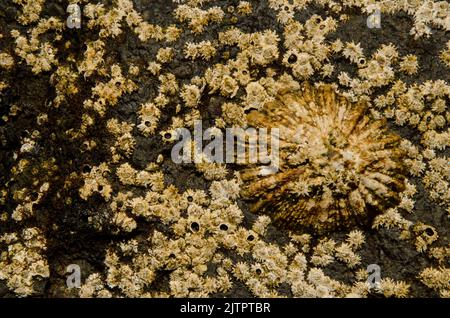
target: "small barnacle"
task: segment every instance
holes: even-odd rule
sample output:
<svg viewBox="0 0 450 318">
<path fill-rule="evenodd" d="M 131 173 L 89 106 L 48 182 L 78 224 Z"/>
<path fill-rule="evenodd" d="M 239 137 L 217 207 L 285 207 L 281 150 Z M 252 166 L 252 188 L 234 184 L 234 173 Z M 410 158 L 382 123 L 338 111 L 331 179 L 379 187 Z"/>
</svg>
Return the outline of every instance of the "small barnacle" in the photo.
<svg viewBox="0 0 450 318">
<path fill-rule="evenodd" d="M 134 184 L 136 178 L 137 172 L 129 163 L 125 163 L 123 164 L 117 168 L 116 173 L 117 176 L 122 184 Z"/>
<path fill-rule="evenodd" d="M 8 83 L 6 83 L 2 81 L 0 81 L 0 93 L 9 86 Z"/>
<path fill-rule="evenodd" d="M 188 5 L 179 5 L 175 11 L 175 16 L 180 22 L 189 21 L 189 26 L 191 30 L 195 33 L 202 33 L 207 25 L 212 22 L 221 22 L 225 14 L 223 10 L 219 7 L 215 6 L 212 7 L 207 10 L 203 10 L 197 7 L 192 7 Z"/>
<path fill-rule="evenodd" d="M 161 109 L 168 105 L 170 101 L 168 97 L 163 93 L 160 92 L 160 93 L 155 97 L 154 102 L 157 107 Z M 159 89 L 164 91 L 168 91 L 172 93 L 176 92 L 176 90 L 178 90 L 177 82 L 172 80 L 166 83 L 162 83 Z M 173 84 L 174 86 L 170 85 Z"/>
<path fill-rule="evenodd" d="M 276 221 L 291 228 L 309 227 L 319 232 L 360 224 L 366 224 L 376 215 L 397 204 L 400 200 L 399 194 L 404 188 L 405 173 L 402 159 L 404 155 L 398 144 L 401 138 L 389 132 L 383 121 L 371 119 L 367 112 L 367 105 L 363 102 L 353 103 L 336 93 L 331 85 L 322 85 L 317 88 L 305 83 L 298 91 L 287 91 L 280 90 L 274 101 L 266 102 L 260 110 L 253 110 L 246 116 L 249 126 L 272 129 L 279 128 L 279 163 L 276 170 L 269 174 L 263 174 L 267 169 L 260 165 L 248 165 L 241 172 L 241 177 L 244 183 L 241 193 L 243 197 L 253 201 L 251 211 L 267 213 Z M 299 181 L 309 186 L 308 192 L 301 193 L 297 190 Z"/>
<path fill-rule="evenodd" d="M 339 39 L 336 39 L 336 40 L 332 42 L 330 48 L 333 51 L 331 52 L 337 53 L 341 52 L 343 50 L 344 46 L 343 42 Z"/>
<path fill-rule="evenodd" d="M 314 297 L 332 297 L 336 291 L 337 287 L 340 286 L 338 282 L 325 275 L 321 269 L 316 268 L 312 268 L 309 272 L 307 277 L 307 281 L 311 284 L 313 288 L 312 292 L 313 292 Z"/>
<path fill-rule="evenodd" d="M 331 77 L 331 76 L 333 73 L 334 69 L 334 65 L 330 64 L 325 64 L 322 66 L 322 70 L 321 74 L 324 78 L 327 77 Z"/>
<path fill-rule="evenodd" d="M 130 232 L 136 228 L 137 224 L 135 220 L 127 216 L 125 212 L 119 212 L 114 215 L 113 219 L 113 223 L 120 228 L 126 232 Z"/>
<path fill-rule="evenodd" d="M 184 126 L 193 127 L 197 121 L 201 120 L 201 115 L 199 110 L 197 109 L 190 109 L 185 115 L 184 120 L 180 121 L 180 125 L 182 121 L 183 123 L 184 121 Z M 177 126 L 176 118 L 173 118 L 173 121 L 172 128 L 180 128 L 180 126 Z"/>
<path fill-rule="evenodd" d="M 216 163 L 214 162 L 206 162 L 206 160 L 205 160 L 201 163 L 196 164 L 196 168 L 198 171 L 203 173 L 205 178 L 208 180 L 220 180 L 226 177 L 226 176 L 228 172 L 225 165 Z"/>
<path fill-rule="evenodd" d="M 378 289 L 382 292 L 384 296 L 388 298 L 391 297 L 404 298 L 408 296 L 409 292 L 410 285 L 402 281 L 398 281 L 398 282 L 395 281 L 390 278 L 382 278 L 379 285 Z"/>
<path fill-rule="evenodd" d="M 170 25 L 170 26 L 166 28 L 164 35 L 166 39 L 167 42 L 173 42 L 177 40 L 180 36 L 182 32 L 182 29 L 177 27 L 176 25 Z"/>
<path fill-rule="evenodd" d="M 247 55 L 252 63 L 258 65 L 266 65 L 278 58 L 279 52 L 278 47 L 279 37 L 275 31 L 268 30 L 261 33 L 253 33 L 246 36 L 248 37 L 244 37 L 245 41 L 241 42 L 241 46 L 245 46 L 246 48 L 243 53 Z"/>
<path fill-rule="evenodd" d="M 251 274 L 250 269 L 248 264 L 243 262 L 237 262 L 234 267 L 233 271 L 232 271 L 234 276 L 239 280 L 241 281 L 245 281 L 248 280 L 251 276 Z"/>
<path fill-rule="evenodd" d="M 424 224 L 420 222 L 413 226 L 413 231 L 416 235 L 416 238 L 415 245 L 418 252 L 422 252 L 427 250 L 430 245 L 438 239 L 438 234 L 436 230 L 436 229 L 431 226 Z"/>
<path fill-rule="evenodd" d="M 256 264 L 252 264 L 251 267 L 251 272 L 252 272 L 258 276 L 259 276 L 263 275 L 264 271 L 264 269 L 261 264 L 257 263 Z"/>
<path fill-rule="evenodd" d="M 308 36 L 316 41 L 323 40 L 326 34 L 330 32 L 335 30 L 337 26 L 337 21 L 331 17 L 327 17 L 326 19 L 322 19 L 319 15 L 313 15 L 310 19 L 306 21 L 305 26 L 306 32 Z"/>
<path fill-rule="evenodd" d="M 284 28 L 284 38 L 285 36 L 284 46 L 289 49 L 292 49 L 297 47 L 298 43 L 304 39 L 304 36 L 302 35 L 304 30 L 304 26 L 299 22 L 293 20 L 286 24 Z"/>
<path fill-rule="evenodd" d="M 148 71 L 153 75 L 159 75 L 159 74 L 161 70 L 162 65 L 156 62 L 150 62 L 147 68 Z"/>
<path fill-rule="evenodd" d="M 314 247 L 313 253 L 311 257 L 311 263 L 317 266 L 325 266 L 333 262 L 334 260 L 333 253 L 334 255 L 335 249 L 335 245 L 336 245 L 335 241 L 325 239 L 321 241 Z"/>
<path fill-rule="evenodd" d="M 168 63 L 173 60 L 174 54 L 174 50 L 172 47 L 168 47 L 166 48 L 162 48 L 158 50 L 156 57 L 157 61 L 163 64 Z"/>
<path fill-rule="evenodd" d="M 245 86 L 246 85 L 251 82 L 252 78 L 252 76 L 250 72 L 247 67 L 248 67 L 245 63 L 245 65 L 242 63 L 238 63 L 240 64 L 236 66 L 236 70 L 233 74 L 233 76 L 237 79 L 240 84 Z"/>
<path fill-rule="evenodd" d="M 368 269 L 362 268 L 355 272 L 355 277 L 357 281 L 366 281 L 368 277 L 369 274 L 367 270 Z"/>
<path fill-rule="evenodd" d="M 175 141 L 177 137 L 177 132 L 174 130 L 164 130 L 166 131 L 161 131 L 160 134 L 161 135 L 164 142 L 170 143 Z"/>
<path fill-rule="evenodd" d="M 358 72 L 359 76 L 364 79 L 370 82 L 371 86 L 378 87 L 388 84 L 394 77 L 394 72 L 390 66 L 383 64 L 379 62 L 375 59 L 374 59 L 365 64 L 365 67 L 360 68 Z"/>
<path fill-rule="evenodd" d="M 95 273 L 90 275 L 89 276 L 85 281 L 83 285 L 80 288 L 79 292 L 79 296 L 82 298 L 90 298 L 94 297 L 107 298 L 113 297 L 109 290 L 104 289 L 105 287 L 103 282 L 99 273 Z"/>
<path fill-rule="evenodd" d="M 234 126 L 241 127 L 245 127 L 246 125 L 246 121 L 244 109 L 239 105 L 232 103 L 224 103 L 222 106 L 222 112 L 223 120 L 228 124 Z"/>
<path fill-rule="evenodd" d="M 104 73 L 103 67 L 104 61 L 103 57 L 105 53 L 104 47 L 105 43 L 99 39 L 95 41 L 89 42 L 86 43 L 86 49 L 84 53 L 84 58 L 78 67 L 79 72 L 83 73 L 84 77 L 90 76 L 95 72 L 102 74 Z"/>
<path fill-rule="evenodd" d="M 439 114 L 444 113 L 447 109 L 445 100 L 441 98 L 437 98 L 433 103 L 432 108 L 433 111 Z"/>
<path fill-rule="evenodd" d="M 184 85 L 181 92 L 181 97 L 187 106 L 192 108 L 197 107 L 201 97 L 201 91 L 198 86 L 194 85 Z"/>
<path fill-rule="evenodd" d="M 426 165 L 421 159 L 406 159 L 405 162 L 406 167 L 408 168 L 409 172 L 412 176 L 418 176 L 422 174 L 425 171 Z"/>
<path fill-rule="evenodd" d="M 61 102 L 65 100 L 66 96 L 71 95 L 78 93 L 78 89 L 75 83 L 76 83 L 79 75 L 68 67 L 63 66 L 59 66 L 55 73 L 50 77 L 50 81 L 55 87 L 57 94 L 57 96 L 54 101 L 55 103 L 55 107 L 58 107 Z"/>
<path fill-rule="evenodd" d="M 0 68 L 2 68 L 8 70 L 12 69 L 14 65 L 14 60 L 11 55 L 10 55 L 7 53 L 0 53 Z"/>
<path fill-rule="evenodd" d="M 157 191 L 162 190 L 163 186 L 163 180 L 164 176 L 163 175 L 160 171 L 154 172 L 152 173 L 144 170 L 143 171 L 139 171 L 136 175 L 135 184 L 140 186 L 147 187 L 151 185 L 152 190 Z"/>
<path fill-rule="evenodd" d="M 402 126 L 406 123 L 409 118 L 409 113 L 403 110 L 399 109 L 398 108 L 395 112 L 395 123 L 400 126 Z"/>
<path fill-rule="evenodd" d="M 291 242 L 290 242 L 284 246 L 284 253 L 289 257 L 291 257 L 295 255 L 298 251 L 298 249 L 296 245 Z"/>
<path fill-rule="evenodd" d="M 393 96 L 398 96 L 406 92 L 408 88 L 406 84 L 406 83 L 401 80 L 397 80 L 393 85 L 391 89 L 388 93 L 386 97 L 390 99 L 396 98 Z"/>
<path fill-rule="evenodd" d="M 214 119 L 214 125 L 218 128 L 225 128 L 227 125 L 225 121 L 225 120 L 224 121 L 222 117 L 221 117 Z"/>
<path fill-rule="evenodd" d="M 216 49 L 214 45 L 214 44 L 209 41 L 202 41 L 202 42 L 195 44 L 197 43 L 186 43 L 185 50 L 184 50 L 186 59 L 187 58 L 196 59 L 199 57 L 207 61 L 211 60 L 216 54 Z"/>
<path fill-rule="evenodd" d="M 399 204 L 399 208 L 403 209 L 409 212 L 413 212 L 412 211 L 414 207 L 415 201 L 409 197 L 407 196 L 402 196 L 401 202 Z"/>
<path fill-rule="evenodd" d="M 1 213 L 0 216 L 0 222 L 6 222 L 8 219 L 8 213 L 4 212 L 5 213 Z"/>
<path fill-rule="evenodd" d="M 251 3 L 247 1 L 240 1 L 237 7 L 237 13 L 241 15 L 249 15 L 251 14 L 253 9 Z"/>
<path fill-rule="evenodd" d="M 441 296 L 447 295 L 448 297 L 450 290 L 449 286 L 450 276 L 450 268 L 442 267 L 438 269 L 432 267 L 428 267 L 421 272 L 419 277 L 424 284 L 428 287 L 440 292 Z"/>
<path fill-rule="evenodd" d="M 309 252 L 310 248 L 311 236 L 310 234 L 304 234 L 300 235 L 291 233 L 290 236 L 292 241 L 298 245 L 300 246 L 302 252 L 306 253 Z"/>
<path fill-rule="evenodd" d="M 339 84 L 345 86 L 349 87 L 351 84 L 352 80 L 348 74 L 347 72 L 341 72 L 338 76 Z"/>
<path fill-rule="evenodd" d="M 439 264 L 443 264 L 446 259 L 450 259 L 450 245 L 446 246 L 431 248 L 429 252 L 429 255 L 435 259 L 438 260 Z"/>
<path fill-rule="evenodd" d="M 262 215 L 263 216 L 259 216 L 255 222 L 252 227 L 253 231 L 254 231 L 260 235 L 262 235 L 261 236 L 265 234 L 267 227 L 270 223 L 271 220 L 270 219 L 268 216 Z"/>
<path fill-rule="evenodd" d="M 253 108 L 258 109 L 262 107 L 263 107 L 264 103 L 273 99 L 273 97 L 269 96 L 269 95 L 265 88 L 258 82 L 250 82 L 246 87 L 246 95 L 244 103 L 245 105 L 245 109 L 249 109 Z"/>
<path fill-rule="evenodd" d="M 302 52 L 300 53 L 296 50 L 291 50 L 284 55 L 283 64 L 287 66 L 292 68 L 292 74 L 296 77 L 302 79 L 310 78 L 309 77 L 314 74 L 314 66 L 313 68 L 314 60 L 314 56 L 308 53 Z"/>
<path fill-rule="evenodd" d="M 162 98 L 166 97 L 163 95 L 173 95 L 177 93 L 179 89 L 179 86 L 176 78 L 174 74 L 169 73 L 165 73 L 165 74 L 159 76 L 158 78 L 161 84 L 159 88 L 160 93 L 158 97 Z M 168 102 L 166 103 L 159 103 L 160 108 L 161 107 L 165 106 Z M 155 97 L 155 101 L 156 103 L 156 99 Z"/>
<path fill-rule="evenodd" d="M 363 243 L 365 242 L 365 238 L 363 233 L 362 232 L 358 230 L 351 231 L 348 235 L 347 241 L 352 248 L 356 248 L 356 249 L 360 248 Z"/>
<path fill-rule="evenodd" d="M 224 96 L 234 97 L 239 89 L 239 85 L 237 81 L 233 78 L 231 76 L 225 75 L 222 80 L 220 88 L 221 94 Z"/>
<path fill-rule="evenodd" d="M 347 42 L 343 51 L 343 56 L 349 59 L 354 63 L 358 64 L 359 59 L 360 59 L 364 56 L 362 48 L 360 47 L 360 43 L 356 44 L 353 42 Z"/>
<path fill-rule="evenodd" d="M 206 205 L 209 203 L 208 197 L 207 196 L 205 192 L 201 190 L 197 190 L 189 189 L 183 193 L 183 196 L 189 204 Z"/>
<path fill-rule="evenodd" d="M 365 67 L 367 62 L 365 58 L 363 57 L 359 58 L 357 61 L 358 67 L 362 68 Z"/>
<path fill-rule="evenodd" d="M 133 76 L 137 76 L 139 74 L 139 70 L 140 71 L 138 66 L 132 64 L 132 65 L 129 66 L 129 68 L 128 73 Z"/>
<path fill-rule="evenodd" d="M 277 14 L 277 20 L 280 24 L 285 25 L 286 25 L 293 22 L 294 20 L 294 9 L 293 5 L 285 2 L 284 5 L 279 8 Z"/>
<path fill-rule="evenodd" d="M 379 215 L 375 218 L 373 223 L 372 228 L 378 229 L 381 225 L 389 229 L 390 228 L 397 227 L 402 231 L 400 235 L 400 239 L 406 239 L 410 238 L 410 229 L 412 225 L 412 222 L 407 220 L 403 218 L 401 214 L 399 213 L 397 208 L 390 208 L 384 213 Z"/>
<path fill-rule="evenodd" d="M 418 65 L 419 67 L 417 60 L 417 56 L 413 55 L 410 54 L 402 58 L 402 59 L 399 65 L 400 65 L 400 69 L 407 74 L 410 75 L 416 74 L 418 70 Z"/>
<path fill-rule="evenodd" d="M 83 172 L 84 182 L 83 186 L 79 190 L 80 197 L 86 200 L 94 193 L 98 192 L 107 200 L 109 200 L 111 196 L 112 188 L 107 178 L 108 174 L 110 171 L 108 165 L 105 163 L 103 163 L 98 166 L 87 169 Z"/>
<path fill-rule="evenodd" d="M 390 63 L 388 64 L 395 63 L 399 55 L 397 48 L 392 43 L 388 44 L 388 45 L 384 44 L 375 52 L 374 57 L 380 64 L 383 64 Z"/>
<path fill-rule="evenodd" d="M 447 48 L 442 51 L 441 52 L 440 57 L 443 63 L 448 67 L 450 67 L 450 39 L 447 43 L 446 47 Z"/>
<path fill-rule="evenodd" d="M 353 268 L 358 265 L 360 264 L 361 260 L 360 256 L 359 256 L 352 251 L 350 244 L 346 243 L 342 243 L 340 246 L 336 247 L 335 252 L 335 257 L 339 260 L 345 263 L 349 268 Z"/>
<path fill-rule="evenodd" d="M 146 137 L 154 133 L 157 127 L 159 120 L 161 112 L 160 112 L 159 108 L 157 108 L 155 104 L 151 103 L 147 103 L 142 105 L 141 109 L 139 111 L 139 115 L 140 123 L 137 127 Z"/>
</svg>

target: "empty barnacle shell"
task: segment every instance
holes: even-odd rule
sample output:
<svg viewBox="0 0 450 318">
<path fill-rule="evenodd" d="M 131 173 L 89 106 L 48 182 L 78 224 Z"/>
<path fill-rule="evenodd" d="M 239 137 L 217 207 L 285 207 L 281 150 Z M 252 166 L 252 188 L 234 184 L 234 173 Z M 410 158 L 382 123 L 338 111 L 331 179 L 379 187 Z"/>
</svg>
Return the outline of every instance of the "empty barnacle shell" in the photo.
<svg viewBox="0 0 450 318">
<path fill-rule="evenodd" d="M 400 137 L 389 132 L 385 122 L 371 118 L 364 102 L 353 103 L 336 92 L 333 86 L 326 84 L 318 85 L 302 84 L 298 90 L 288 89 L 279 91 L 274 101 L 266 102 L 260 110 L 253 110 L 247 116 L 249 126 L 272 129 L 279 128 L 279 161 L 277 169 L 267 173 L 267 167 L 256 164 L 246 165 L 241 172 L 241 177 L 244 182 L 241 195 L 253 202 L 251 211 L 267 213 L 278 223 L 291 229 L 309 228 L 317 232 L 322 232 L 350 226 L 367 224 L 376 215 L 399 202 L 399 194 L 404 188 L 405 171 L 402 161 L 403 153 L 398 146 Z"/>
</svg>

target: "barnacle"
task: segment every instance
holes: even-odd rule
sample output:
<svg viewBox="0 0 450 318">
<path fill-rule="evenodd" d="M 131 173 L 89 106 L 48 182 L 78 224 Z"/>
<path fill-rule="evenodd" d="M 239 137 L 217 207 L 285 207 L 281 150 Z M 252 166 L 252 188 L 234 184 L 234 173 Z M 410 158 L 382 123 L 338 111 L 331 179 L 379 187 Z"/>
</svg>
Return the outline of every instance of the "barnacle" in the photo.
<svg viewBox="0 0 450 318">
<path fill-rule="evenodd" d="M 7 53 L 0 53 L 0 68 L 6 69 L 9 70 L 14 66 L 14 60 L 12 56 Z"/>
<path fill-rule="evenodd" d="M 388 298 L 394 296 L 398 297 L 399 298 L 405 298 L 409 294 L 409 290 L 410 286 L 404 282 L 400 281 L 401 282 L 397 282 L 390 278 L 383 278 L 385 279 L 381 279 L 379 289 L 383 294 L 384 296 Z"/>
<path fill-rule="evenodd" d="M 293 228 L 308 227 L 320 232 L 356 224 L 365 224 L 374 216 L 399 202 L 399 194 L 404 188 L 404 170 L 402 161 L 403 153 L 398 146 L 399 137 L 389 132 L 383 121 L 372 119 L 367 113 L 367 108 L 364 102 L 353 103 L 336 93 L 331 85 L 321 85 L 314 87 L 308 84 L 303 84 L 296 90 L 280 90 L 274 101 L 268 102 L 259 110 L 253 110 L 247 115 L 248 125 L 258 127 L 279 128 L 280 150 L 280 160 L 277 171 L 267 174 L 267 166 L 251 165 L 240 171 L 244 184 L 242 194 L 246 199 L 254 198 L 253 211 L 264 212 L 283 224 Z"/>
<path fill-rule="evenodd" d="M 174 52 L 173 48 L 169 47 L 165 48 L 163 48 L 159 49 L 156 57 L 158 61 L 159 62 L 163 64 L 166 63 L 170 62 L 173 58 L 174 56 Z"/>
<path fill-rule="evenodd" d="M 22 7 L 22 12 L 18 19 L 20 23 L 25 24 L 25 25 L 34 22 L 39 19 L 39 16 L 43 7 L 45 0 L 38 0 L 34 1 L 28 0 L 13 0 L 13 2 L 21 5 Z"/>
<path fill-rule="evenodd" d="M 445 49 L 442 51 L 441 52 L 440 57 L 443 63 L 448 67 L 450 67 L 450 41 L 448 41 L 446 45 L 446 49 Z"/>
<path fill-rule="evenodd" d="M 416 235 L 416 240 L 415 242 L 416 248 L 418 252 L 422 252 L 426 250 L 432 243 L 438 239 L 438 234 L 435 229 L 431 226 L 428 226 L 420 222 L 413 227 L 413 230 Z"/>
<path fill-rule="evenodd" d="M 417 57 L 414 55 L 408 55 L 403 58 L 401 64 L 400 62 L 400 66 L 401 70 L 408 74 L 413 74 L 417 73 L 418 67 Z"/>
<path fill-rule="evenodd" d="M 420 278 L 427 287 L 435 289 L 437 291 L 439 291 L 442 297 L 448 297 L 450 294 L 450 289 L 448 283 L 450 279 L 450 268 L 443 268 L 435 269 L 437 268 L 428 267 L 423 270 L 420 274 Z"/>
<path fill-rule="evenodd" d="M 186 46 L 184 51 L 187 58 L 195 59 L 199 57 L 203 58 L 205 60 L 210 60 L 216 53 L 216 49 L 213 44 L 209 41 L 202 41 L 202 42 L 195 44 L 197 43 L 186 43 Z"/>
</svg>

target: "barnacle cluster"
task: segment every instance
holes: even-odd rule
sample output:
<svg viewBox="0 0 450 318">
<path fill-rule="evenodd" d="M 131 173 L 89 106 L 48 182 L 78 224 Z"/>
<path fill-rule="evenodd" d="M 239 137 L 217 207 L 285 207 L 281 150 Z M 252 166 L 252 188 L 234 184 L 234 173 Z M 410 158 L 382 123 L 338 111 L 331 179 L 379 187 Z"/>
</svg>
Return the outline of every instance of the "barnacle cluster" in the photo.
<svg viewBox="0 0 450 318">
<path fill-rule="evenodd" d="M 449 297 L 449 230 L 450 200 L 449 127 L 450 17 L 448 1 L 286 0 L 217 1 L 213 0 L 132 1 L 74 0 L 69 3 L 80 7 L 80 30 L 66 24 L 69 14 L 58 0 L 11 0 L 7 11 L 0 4 L 0 296 L 134 297 L 286 297 L 408 297 L 412 296 Z M 251 161 L 247 154 L 238 162 L 213 161 L 228 131 L 241 132 L 251 128 L 267 128 L 279 138 L 279 151 L 267 154 L 270 164 Z M 192 162 L 174 163 L 171 152 L 178 141 L 180 128 L 195 135 L 185 145 Z M 78 264 L 82 273 L 81 285 L 73 288 L 66 284 L 67 267 Z M 369 283 L 368 265 L 380 265 L 381 279 L 374 285 Z M 381 29 L 370 27 L 374 18 L 380 14 Z M 202 137 L 194 138 L 200 122 Z"/>
</svg>

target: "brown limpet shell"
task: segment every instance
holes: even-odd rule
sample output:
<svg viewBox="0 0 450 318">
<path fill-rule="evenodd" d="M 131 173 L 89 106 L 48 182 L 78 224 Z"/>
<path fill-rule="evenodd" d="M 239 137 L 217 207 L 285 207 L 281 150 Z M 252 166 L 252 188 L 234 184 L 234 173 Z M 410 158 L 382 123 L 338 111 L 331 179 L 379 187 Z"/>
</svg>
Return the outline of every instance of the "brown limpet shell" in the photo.
<svg viewBox="0 0 450 318">
<path fill-rule="evenodd" d="M 389 131 L 385 121 L 372 118 L 368 112 L 367 102 L 353 102 L 336 92 L 332 85 L 324 84 L 314 86 L 306 83 L 295 89 L 280 90 L 275 99 L 267 103 L 259 110 L 252 110 L 247 117 L 249 126 L 261 128 L 279 128 L 279 166 L 276 172 L 268 175 L 261 164 L 246 165 L 240 172 L 243 183 L 241 195 L 252 202 L 251 211 L 269 215 L 277 223 L 290 229 L 298 229 L 307 228 L 319 233 L 370 223 L 374 216 L 399 203 L 399 194 L 404 190 L 405 170 L 402 162 L 404 154 L 399 147 L 400 137 Z"/>
</svg>

